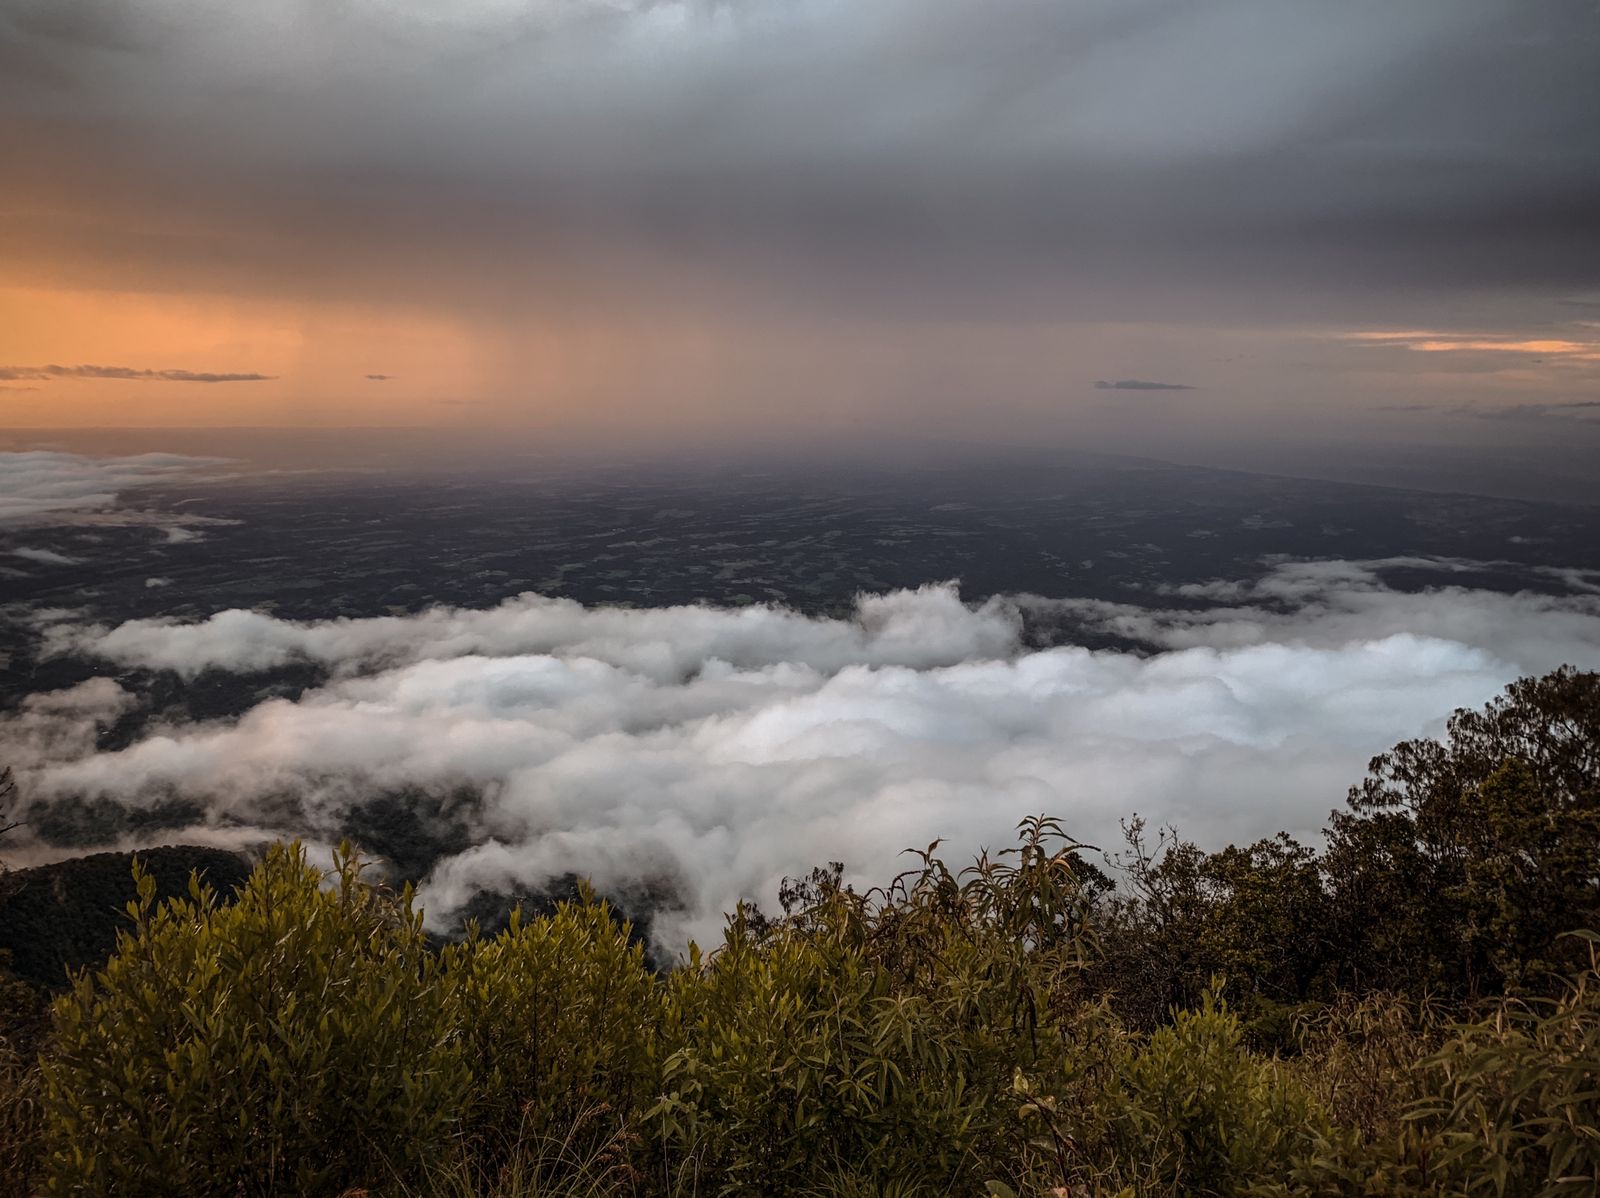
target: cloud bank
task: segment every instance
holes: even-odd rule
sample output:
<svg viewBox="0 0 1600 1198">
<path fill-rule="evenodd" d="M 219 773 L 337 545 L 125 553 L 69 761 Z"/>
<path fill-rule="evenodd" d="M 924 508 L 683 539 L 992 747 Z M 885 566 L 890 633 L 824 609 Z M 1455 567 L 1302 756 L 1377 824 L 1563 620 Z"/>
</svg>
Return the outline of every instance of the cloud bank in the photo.
<svg viewBox="0 0 1600 1198">
<path fill-rule="evenodd" d="M 0 454 L 0 525 L 56 522 L 83 513 L 114 506 L 121 492 L 144 486 L 179 480 L 205 467 L 220 464 L 222 460 L 165 453 L 153 453 L 113 457 L 97 457 L 43 450 Z M 181 523 L 205 519 L 163 516 L 163 520 Z M 121 513 L 121 523 L 137 513 Z"/>
<path fill-rule="evenodd" d="M 203 813 L 185 837 L 236 842 L 249 830 L 330 840 L 377 794 L 481 795 L 458 810 L 469 846 L 442 858 L 421 890 L 432 919 L 442 925 L 478 891 L 538 887 L 569 873 L 591 875 L 602 888 L 625 894 L 645 883 L 672 892 L 682 908 L 657 917 L 663 945 L 714 934 L 721 913 L 740 897 L 771 898 L 780 879 L 826 859 L 844 859 L 858 880 L 882 880 L 903 848 L 945 835 L 957 853 L 1004 842 L 1021 816 L 1046 810 L 1092 843 L 1115 843 L 1119 818 L 1136 811 L 1214 844 L 1287 829 L 1312 837 L 1372 756 L 1400 738 L 1437 731 L 1452 708 L 1484 702 L 1515 677 L 1562 663 L 1600 666 L 1600 577 L 1549 578 L 1553 594 L 1496 594 L 1448 584 L 1406 595 L 1382 582 L 1392 568 L 1467 575 L 1472 562 L 1282 562 L 1253 584 L 1213 583 L 1161 597 L 1168 609 L 1019 597 L 966 606 L 950 584 L 863 598 L 848 618 L 809 618 L 780 608 L 591 608 L 529 594 L 487 611 L 439 609 L 408 617 L 295 623 L 235 610 L 196 624 L 143 620 L 105 629 L 60 621 L 49 633 L 57 651 L 92 655 L 118 667 L 258 672 L 301 661 L 325 668 L 325 682 L 295 699 L 267 698 L 235 721 L 156 727 L 121 752 L 95 752 L 93 732 L 127 710 L 130 694 L 109 678 L 34 699 L 0 733 L 35 799 L 109 801 L 138 809 L 187 802 Z M 1025 619 L 1131 635 L 1147 652 L 1026 647 Z"/>
</svg>

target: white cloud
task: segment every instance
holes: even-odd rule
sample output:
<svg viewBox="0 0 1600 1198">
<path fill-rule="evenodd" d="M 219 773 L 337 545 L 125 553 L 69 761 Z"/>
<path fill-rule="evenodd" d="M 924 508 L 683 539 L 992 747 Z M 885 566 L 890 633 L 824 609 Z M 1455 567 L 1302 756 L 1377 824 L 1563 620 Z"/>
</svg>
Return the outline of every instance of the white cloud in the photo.
<svg viewBox="0 0 1600 1198">
<path fill-rule="evenodd" d="M 113 629 L 62 628 L 53 637 L 57 649 L 91 653 L 127 665 L 172 669 L 190 677 L 207 667 L 245 671 L 270 669 L 295 661 L 315 662 L 348 671 L 427 659 L 545 653 L 592 658 L 665 682 L 681 678 L 713 659 L 747 667 L 795 662 L 831 671 L 853 662 L 927 667 L 1004 653 L 1015 647 L 1017 615 L 1005 601 L 995 600 L 973 611 L 962 604 L 953 586 L 932 586 L 862 599 L 853 621 L 815 620 L 792 611 L 765 607 L 719 609 L 701 605 L 653 609 L 587 608 L 571 600 L 525 594 L 486 611 L 438 607 L 414 616 L 293 623 L 246 610 L 227 610 L 194 625 L 163 619 L 129 621 Z"/>
<path fill-rule="evenodd" d="M 1451 577 L 1505 564 L 1431 558 L 1392 558 L 1373 561 L 1294 561 L 1280 563 L 1257 581 L 1218 581 L 1174 588 L 1167 592 L 1175 599 L 1224 605 L 1168 610 L 1091 600 L 1026 598 L 1021 602 L 1035 613 L 1054 613 L 1089 628 L 1164 649 L 1200 647 L 1232 648 L 1272 643 L 1322 648 L 1417 632 L 1487 652 L 1528 672 L 1543 672 L 1573 660 L 1574 654 L 1594 661 L 1600 654 L 1600 571 L 1515 567 L 1539 577 L 1564 594 L 1504 593 L 1460 586 L 1441 586 L 1418 592 L 1393 591 L 1381 579 L 1382 570 L 1401 568 Z"/>
<path fill-rule="evenodd" d="M 0 525 L 55 523 L 117 504 L 120 491 L 180 479 L 205 466 L 217 464 L 218 460 L 162 453 L 100 458 L 54 451 L 0 452 Z M 183 522 L 178 518 L 158 514 L 163 522 Z"/>
<path fill-rule="evenodd" d="M 26 560 L 41 564 L 52 565 L 74 565 L 80 563 L 78 559 L 51 550 L 29 547 L 21 547 L 11 551 L 11 555 Z"/>
<path fill-rule="evenodd" d="M 963 606 L 950 586 L 864 598 L 851 619 L 810 618 L 776 608 L 597 609 L 528 595 L 488 611 L 441 609 L 405 618 L 294 623 L 240 611 L 194 625 L 142 620 L 108 630 L 57 626 L 56 643 L 127 665 L 254 670 L 299 660 L 327 665 L 329 682 L 297 699 L 263 701 L 236 722 L 156 729 L 124 751 L 98 754 L 80 737 L 32 754 L 26 780 L 37 796 L 109 797 L 135 806 L 186 797 L 208 807 L 207 823 L 186 836 L 232 836 L 238 824 L 329 840 L 364 798 L 401 785 L 441 794 L 463 784 L 482 791 L 471 848 L 440 863 L 422 893 L 438 921 L 483 887 L 537 886 L 568 872 L 592 875 L 604 889 L 664 880 L 680 894 L 685 910 L 657 922 L 665 945 L 714 934 L 721 914 L 740 896 L 770 899 L 781 877 L 828 859 L 845 859 L 856 878 L 878 882 L 895 869 L 899 850 L 944 835 L 956 854 L 1007 841 L 1018 818 L 1044 810 L 1096 844 L 1116 841 L 1118 819 L 1136 810 L 1213 844 L 1286 830 L 1312 837 L 1373 754 L 1402 738 L 1437 731 L 1452 708 L 1484 702 L 1515 677 L 1563 662 L 1600 666 L 1600 596 L 1501 595 L 1451 586 L 1412 596 L 1387 589 L 1371 563 L 1283 563 L 1253 586 L 1204 588 L 1190 596 L 1229 604 L 1185 613 L 1109 605 L 1055 604 L 1061 617 L 1125 628 L 1166 647 L 1153 654 L 1023 646 L 1021 610 L 1041 599 Z"/>
<path fill-rule="evenodd" d="M 137 703 L 136 697 L 110 678 L 99 677 L 67 689 L 36 693 L 25 698 L 15 711 L 0 715 L 0 765 L 9 765 L 20 772 L 43 767 L 51 763 L 81 760 L 95 753 L 98 734 Z"/>
</svg>

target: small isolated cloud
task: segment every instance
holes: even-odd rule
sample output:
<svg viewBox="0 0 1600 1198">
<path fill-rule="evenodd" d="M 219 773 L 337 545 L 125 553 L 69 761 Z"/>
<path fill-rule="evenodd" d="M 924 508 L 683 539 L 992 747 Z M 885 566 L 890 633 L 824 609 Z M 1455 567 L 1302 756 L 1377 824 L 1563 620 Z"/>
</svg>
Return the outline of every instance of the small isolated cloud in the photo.
<svg viewBox="0 0 1600 1198">
<path fill-rule="evenodd" d="M 1581 400 L 1562 402 L 1540 402 L 1490 407 L 1467 407 L 1460 410 L 1481 419 L 1520 421 L 1565 421 L 1591 423 L 1600 421 L 1600 400 Z"/>
<path fill-rule="evenodd" d="M 1114 380 L 1096 380 L 1093 385 L 1096 389 L 1130 391 L 1190 391 L 1198 389 L 1191 385 L 1133 379 Z"/>
<path fill-rule="evenodd" d="M 380 382 L 392 380 L 396 376 L 380 373 L 370 373 L 365 375 L 365 378 L 370 381 L 376 381 Z"/>
<path fill-rule="evenodd" d="M 81 560 L 51 550 L 26 547 L 11 550 L 12 556 L 42 564 L 53 565 L 76 565 Z"/>
<path fill-rule="evenodd" d="M 253 372 L 212 372 L 181 369 L 143 369 L 120 366 L 90 365 L 67 366 L 50 364 L 36 367 L 0 367 L 0 379 L 23 380 L 84 379 L 105 379 L 129 381 L 154 381 L 214 383 L 269 381 L 277 377 Z"/>
<path fill-rule="evenodd" d="M 1093 843 L 1115 843 L 1120 818 L 1135 810 L 1213 845 L 1285 829 L 1313 836 L 1373 755 L 1401 738 L 1436 732 L 1452 708 L 1483 703 L 1514 678 L 1563 663 L 1600 666 L 1600 573 L 1575 571 L 1568 595 L 1500 594 L 1455 585 L 1475 563 L 1409 560 L 1281 562 L 1255 582 L 1213 582 L 1162 596 L 1163 607 L 1015 596 L 965 605 L 952 584 L 864 597 L 846 618 L 809 617 L 781 607 L 617 609 L 528 595 L 487 610 L 440 608 L 404 617 L 291 621 L 235 609 L 195 623 L 145 619 L 106 629 L 55 616 L 48 643 L 117 667 L 250 673 L 298 662 L 322 666 L 325 681 L 295 698 L 267 698 L 232 722 L 165 725 L 120 751 L 98 751 L 91 730 L 128 702 L 110 679 L 60 698 L 38 697 L 0 741 L 41 801 L 107 800 L 134 810 L 184 800 L 206 812 L 183 837 L 296 834 L 327 843 L 372 796 L 403 789 L 418 796 L 480 795 L 461 816 L 470 847 L 442 857 L 421 891 L 429 917 L 442 925 L 478 891 L 540 886 L 574 872 L 620 894 L 645 881 L 665 883 L 682 905 L 655 921 L 664 947 L 712 934 L 738 897 L 770 898 L 783 876 L 838 858 L 863 882 L 893 873 L 902 848 L 944 835 L 956 854 L 1006 841 L 1019 817 L 1049 811 Z M 1023 615 L 1119 634 L 1144 644 L 1143 652 L 1029 647 Z M 1440 584 L 1421 594 L 1390 589 L 1386 570 L 1433 571 Z"/>
<path fill-rule="evenodd" d="M 183 478 L 206 466 L 219 464 L 223 460 L 161 453 L 99 458 L 54 451 L 0 452 L 0 525 L 79 520 L 99 509 L 111 507 L 124 490 Z M 116 513 L 108 523 L 188 523 L 205 517 L 174 516 L 163 513 Z"/>
<path fill-rule="evenodd" d="M 165 577 L 156 576 L 146 578 L 144 584 L 147 589 L 155 589 L 167 587 L 172 584 L 172 579 Z"/>
</svg>

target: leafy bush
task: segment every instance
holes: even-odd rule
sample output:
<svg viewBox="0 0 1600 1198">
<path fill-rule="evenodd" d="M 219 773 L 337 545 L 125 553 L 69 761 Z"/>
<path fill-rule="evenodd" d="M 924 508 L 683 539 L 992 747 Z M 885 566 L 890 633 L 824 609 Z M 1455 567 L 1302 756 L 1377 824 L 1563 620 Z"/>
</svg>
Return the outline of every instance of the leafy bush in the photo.
<svg viewBox="0 0 1600 1198">
<path fill-rule="evenodd" d="M 1557 998 L 1505 999 L 1480 1018 L 1455 1024 L 1438 1050 L 1411 1060 L 1395 1079 L 1388 1097 L 1405 1096 L 1398 1118 L 1379 1137 L 1365 1137 L 1349 1124 L 1320 1135 L 1311 1150 L 1298 1159 L 1285 1182 L 1262 1191 L 1279 1198 L 1308 1194 L 1459 1198 L 1563 1198 L 1600 1192 L 1600 972 L 1593 962 Z"/>
<path fill-rule="evenodd" d="M 22 1196 L 32 1193 L 39 1162 L 39 1140 L 41 1132 L 40 1092 L 42 1088 L 38 1071 L 29 1058 L 17 1052 L 4 1038 L 0 1036 L 0 1196 Z"/>
<path fill-rule="evenodd" d="M 1245 1045 L 1241 1021 L 1212 993 L 1196 1011 L 1176 1012 L 1171 1024 L 1148 1036 L 1119 1035 L 1115 1023 L 1101 1022 L 1099 1052 L 1086 1045 L 1067 1059 L 1068 1071 L 1051 1076 L 1018 1074 L 1014 1085 L 1023 1119 L 1039 1133 L 1031 1142 L 1032 1156 L 1026 1163 L 1027 1188 L 1065 1193 L 1220 1196 L 1244 1194 L 1251 1186 L 1281 1174 L 1290 1155 L 1310 1149 L 1328 1122 L 1309 1090 L 1280 1060 L 1251 1052 Z"/>
<path fill-rule="evenodd" d="M 442 1150 L 469 1080 L 464 1058 L 449 1024 L 449 992 L 407 895 L 397 900 L 361 883 L 353 856 L 341 854 L 330 887 L 298 846 L 275 847 L 229 907 L 195 881 L 189 898 L 155 907 L 151 876 L 138 874 L 139 899 L 129 906 L 135 925 L 103 972 L 80 976 L 54 1006 L 55 1044 L 44 1064 L 48 1182 L 54 1194 L 134 1194 L 327 1195 L 395 1171 L 403 1175 Z"/>
<path fill-rule="evenodd" d="M 667 1033 L 684 1044 L 664 1064 L 664 1093 L 653 1114 L 667 1143 L 695 1152 L 722 1192 L 802 1193 L 849 1176 L 855 1186 L 925 1178 L 941 1189 L 976 1181 L 1017 1138 L 1009 1092 L 1014 1067 L 1051 1055 L 1060 1045 L 1063 1009 L 1086 952 L 1086 910 L 1072 845 L 1050 820 L 1026 822 L 1015 862 L 984 859 L 955 876 L 928 849 L 919 867 L 882 890 L 858 895 L 837 886 L 836 878 L 817 874 L 801 908 L 773 926 L 738 912 L 719 951 L 674 977 L 668 1001 Z"/>
<path fill-rule="evenodd" d="M 656 1091 L 655 1047 L 662 993 L 627 925 L 617 922 L 610 908 L 586 893 L 581 902 L 559 904 L 552 915 L 525 921 L 515 912 L 508 928 L 491 939 L 476 935 L 444 951 L 442 966 L 451 983 L 452 1011 L 472 1078 L 466 1133 L 490 1156 L 510 1150 L 523 1135 L 540 1138 L 579 1127 L 608 1138 L 652 1100 Z"/>
<path fill-rule="evenodd" d="M 1305 1087 L 1278 1060 L 1257 1056 L 1245 1048 L 1239 1019 L 1211 995 L 1206 997 L 1198 1010 L 1178 1013 L 1170 1026 L 1160 1029 L 1126 1058 L 1111 1096 L 1114 1106 L 1113 1125 L 1125 1159 L 1139 1162 L 1152 1172 L 1159 1189 L 1201 1197 L 1242 1194 L 1249 1185 L 1272 1178 L 1292 1155 L 1309 1148 L 1315 1133 L 1326 1128 L 1326 1120 Z"/>
<path fill-rule="evenodd" d="M 641 1190 L 641 1177 L 636 1164 L 636 1137 L 618 1129 L 605 1111 L 584 1112 L 563 1129 L 533 1125 L 522 1128 L 513 1142 L 486 1156 L 470 1150 L 445 1161 L 430 1164 L 416 1183 L 400 1187 L 404 1195 L 433 1198 L 630 1198 Z M 597 1134 L 597 1128 L 611 1128 L 611 1134 Z"/>
</svg>

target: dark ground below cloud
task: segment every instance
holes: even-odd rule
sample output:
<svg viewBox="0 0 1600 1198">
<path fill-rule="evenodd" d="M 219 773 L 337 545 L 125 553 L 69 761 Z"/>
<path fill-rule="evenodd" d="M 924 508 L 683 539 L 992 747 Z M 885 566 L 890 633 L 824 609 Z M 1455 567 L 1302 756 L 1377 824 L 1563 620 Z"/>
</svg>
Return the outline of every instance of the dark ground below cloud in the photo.
<svg viewBox="0 0 1600 1198">
<path fill-rule="evenodd" d="M 875 462 L 561 469 L 549 463 L 488 469 L 262 472 L 127 492 L 124 506 L 232 521 L 197 526 L 204 539 L 169 543 L 164 527 L 74 523 L 0 530 L 5 651 L 0 660 L 0 713 L 13 710 L 30 694 L 64 688 L 98 675 L 114 675 L 138 701 L 98 738 L 102 751 L 126 746 L 158 724 L 232 719 L 271 696 L 297 697 L 326 678 L 322 667 L 303 663 L 255 674 L 210 670 L 191 680 L 77 656 L 47 657 L 32 617 L 45 609 L 69 609 L 94 622 L 160 617 L 192 621 L 232 607 L 306 620 L 408 613 L 439 604 L 481 609 L 528 590 L 593 604 L 776 603 L 814 614 L 846 614 L 855 596 L 957 577 L 968 601 L 1011 592 L 1128 602 L 1147 607 L 1215 604 L 1163 593 L 1187 583 L 1258 578 L 1274 558 L 1347 559 L 1442 558 L 1486 564 L 1445 573 L 1422 565 L 1385 567 L 1384 582 L 1403 591 L 1447 585 L 1498 591 L 1566 591 L 1551 569 L 1600 570 L 1600 509 L 1292 479 L 1103 456 L 996 452 L 988 457 L 904 457 Z M 403 877 L 423 878 L 440 857 L 464 848 L 478 795 L 469 788 L 446 794 L 375 794 L 332 834 L 354 836 Z M 131 809 L 112 802 L 63 799 L 27 813 L 40 842 L 68 852 L 111 843 L 158 843 L 197 818 L 192 802 Z M 1144 646 L 1034 613 L 1032 641 L 1141 650 Z M 51 550 L 77 563 L 48 566 L 6 556 L 19 547 Z M 645 915 L 666 901 L 664 889 L 626 898 Z"/>
<path fill-rule="evenodd" d="M 236 521 L 204 526 L 201 540 L 169 544 L 162 528 L 73 525 L 0 529 L 8 652 L 0 663 L 0 711 L 33 692 L 64 687 L 108 670 L 104 662 L 41 656 L 29 613 L 63 607 L 104 624 L 155 616 L 194 621 L 228 608 L 259 609 L 290 620 L 409 613 L 437 604 L 484 608 L 528 590 L 593 604 L 778 603 L 812 614 L 843 614 L 857 595 L 958 578 L 967 600 L 1013 592 L 1174 605 L 1160 590 L 1209 579 L 1255 579 L 1271 557 L 1350 559 L 1431 556 L 1495 563 L 1469 573 L 1388 571 L 1386 582 L 1405 589 L 1448 584 L 1504 591 L 1557 589 L 1539 567 L 1600 569 L 1600 508 L 1418 492 L 1178 466 L 1113 456 L 995 451 L 985 457 L 920 455 L 882 462 L 559 468 L 549 463 L 470 470 L 266 473 L 128 492 L 124 505 Z M 107 748 L 124 741 L 156 710 L 191 719 L 234 715 L 271 693 L 294 695 L 319 679 L 309 666 L 252 678 L 212 672 L 188 685 L 171 676 L 138 680 L 151 703 L 108 734 Z M 1036 640 L 1111 645 L 1072 628 L 1034 628 Z M 22 546 L 75 558 L 74 565 L 42 565 L 8 556 Z"/>
</svg>

